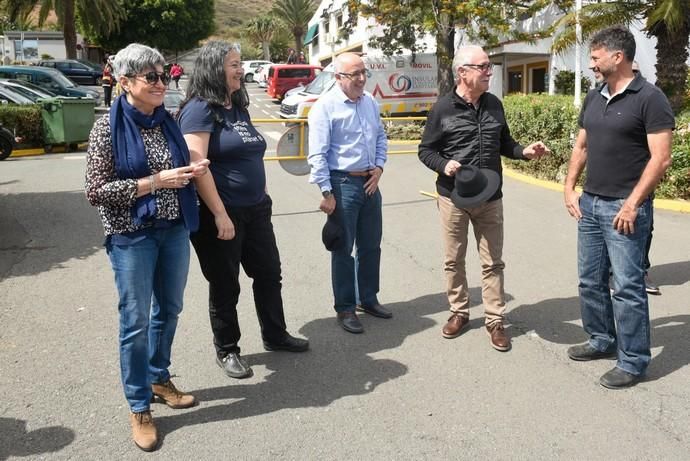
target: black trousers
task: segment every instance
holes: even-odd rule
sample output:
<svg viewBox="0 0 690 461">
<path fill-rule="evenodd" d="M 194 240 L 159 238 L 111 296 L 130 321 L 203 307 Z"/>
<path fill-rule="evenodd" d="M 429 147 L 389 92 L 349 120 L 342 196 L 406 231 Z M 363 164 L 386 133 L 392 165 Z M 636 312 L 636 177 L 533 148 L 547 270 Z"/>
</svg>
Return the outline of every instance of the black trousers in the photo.
<svg viewBox="0 0 690 461">
<path fill-rule="evenodd" d="M 107 108 L 111 106 L 112 86 L 108 85 L 109 86 L 104 86 L 102 87 L 104 92 L 104 102 Z"/>
<path fill-rule="evenodd" d="M 239 274 L 241 265 L 248 277 L 252 278 L 255 307 L 259 321 L 263 340 L 275 343 L 282 341 L 286 334 L 286 327 L 281 292 L 282 282 L 280 257 L 271 220 L 272 204 L 271 198 L 267 196 L 262 203 L 249 207 L 226 208 L 235 228 L 236 236 L 231 240 L 221 240 L 217 238 L 217 231 L 213 215 L 202 201 L 200 209 L 200 229 L 190 237 L 198 257 L 203 274 L 209 283 L 209 313 L 215 348 L 219 357 L 240 352 L 238 344 L 241 336 L 237 312 L 237 305 L 240 293 Z"/>
</svg>

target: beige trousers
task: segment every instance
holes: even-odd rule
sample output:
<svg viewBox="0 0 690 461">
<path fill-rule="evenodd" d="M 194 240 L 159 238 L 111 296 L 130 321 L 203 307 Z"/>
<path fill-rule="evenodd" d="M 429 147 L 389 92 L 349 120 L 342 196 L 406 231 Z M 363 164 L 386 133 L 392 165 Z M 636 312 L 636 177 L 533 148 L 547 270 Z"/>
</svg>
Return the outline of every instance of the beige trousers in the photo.
<svg viewBox="0 0 690 461">
<path fill-rule="evenodd" d="M 446 288 L 451 312 L 469 317 L 469 307 L 470 303 L 465 264 L 468 241 L 469 224 L 471 223 L 474 232 L 482 270 L 482 298 L 485 310 L 485 324 L 490 325 L 499 321 L 503 321 L 505 309 L 504 280 L 504 263 L 502 259 L 503 237 L 503 208 L 501 199 L 485 203 L 474 208 L 458 209 L 448 197 L 439 196 L 438 201 L 443 239 L 445 248 L 444 257 L 444 271 L 446 279 Z"/>
</svg>

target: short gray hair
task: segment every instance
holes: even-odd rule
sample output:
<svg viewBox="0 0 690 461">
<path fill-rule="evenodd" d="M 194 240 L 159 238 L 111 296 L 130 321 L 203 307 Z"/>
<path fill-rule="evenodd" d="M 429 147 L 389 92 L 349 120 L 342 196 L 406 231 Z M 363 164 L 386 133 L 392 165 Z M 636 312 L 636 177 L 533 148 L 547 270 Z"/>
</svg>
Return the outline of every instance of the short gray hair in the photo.
<svg viewBox="0 0 690 461">
<path fill-rule="evenodd" d="M 458 48 L 455 53 L 452 65 L 453 75 L 456 75 L 459 67 L 469 64 L 471 64 L 471 60 L 472 52 L 479 50 L 483 51 L 483 48 L 477 45 L 465 45 Z"/>
<path fill-rule="evenodd" d="M 164 66 L 165 60 L 163 56 L 158 50 L 139 43 L 132 43 L 118 52 L 113 61 L 113 72 L 116 78 L 126 76 L 139 74 L 148 69 L 153 69 L 158 65 Z"/>
</svg>

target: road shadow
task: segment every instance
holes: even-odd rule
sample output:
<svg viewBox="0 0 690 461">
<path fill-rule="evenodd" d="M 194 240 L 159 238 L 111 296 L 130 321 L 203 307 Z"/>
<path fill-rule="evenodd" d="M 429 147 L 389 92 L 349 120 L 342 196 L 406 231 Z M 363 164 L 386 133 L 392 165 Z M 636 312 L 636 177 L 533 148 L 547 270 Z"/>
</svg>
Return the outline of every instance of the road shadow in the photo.
<svg viewBox="0 0 690 461">
<path fill-rule="evenodd" d="M 661 287 L 666 286 L 677 286 L 682 285 L 690 281 L 690 261 L 679 262 L 669 263 L 650 267 L 649 274 L 653 281 Z"/>
<path fill-rule="evenodd" d="M 60 426 L 54 426 L 41 428 L 31 431 L 27 431 L 27 421 L 11 418 L 0 418 L 0 461 L 3 461 L 12 456 L 21 457 L 25 457 L 59 451 L 73 442 L 75 438 L 75 434 L 73 430 Z"/>
<path fill-rule="evenodd" d="M 102 249 L 104 238 L 101 223 L 96 209 L 87 202 L 83 191 L 6 194 L 0 195 L 0 227 L 3 237 L 0 242 L 0 281 L 10 277 L 28 276 L 63 267 L 64 263 L 72 259 L 83 259 Z M 31 228 L 26 230 L 25 226 L 30 224 Z"/>
<path fill-rule="evenodd" d="M 365 328 L 365 334 L 355 335 L 343 331 L 337 324 L 334 315 L 314 320 L 304 325 L 298 332 L 310 340 L 311 351 L 300 354 L 269 352 L 246 355 L 245 359 L 254 367 L 265 367 L 268 373 L 261 383 L 228 379 L 228 385 L 194 391 L 194 395 L 204 403 L 195 410 L 156 418 L 157 427 L 162 435 L 171 433 L 181 427 L 221 421 L 246 418 L 292 408 L 324 407 L 339 399 L 375 392 L 377 388 L 406 374 L 409 368 L 399 361 L 371 357 L 374 353 L 398 347 L 409 337 L 437 325 L 436 321 L 428 317 L 446 310 L 447 303 L 443 294 L 433 294 L 407 301 L 386 304 L 394 313 L 393 319 L 383 320 L 362 314 L 360 317 Z M 232 401 L 213 405 L 207 403 L 228 400 Z"/>
<path fill-rule="evenodd" d="M 571 345 L 584 342 L 588 339 L 579 322 L 581 318 L 579 297 L 553 298 L 529 305 L 521 305 L 509 312 L 508 317 L 511 325 L 507 330 L 514 339 L 533 330 L 542 339 L 556 344 Z M 652 348 L 661 348 L 661 350 L 652 360 L 646 374 L 645 381 L 653 381 L 668 375 L 690 364 L 690 318 L 688 314 L 655 318 L 652 310 L 650 314 Z M 674 284 L 687 277 L 687 275 L 674 278 Z"/>
</svg>

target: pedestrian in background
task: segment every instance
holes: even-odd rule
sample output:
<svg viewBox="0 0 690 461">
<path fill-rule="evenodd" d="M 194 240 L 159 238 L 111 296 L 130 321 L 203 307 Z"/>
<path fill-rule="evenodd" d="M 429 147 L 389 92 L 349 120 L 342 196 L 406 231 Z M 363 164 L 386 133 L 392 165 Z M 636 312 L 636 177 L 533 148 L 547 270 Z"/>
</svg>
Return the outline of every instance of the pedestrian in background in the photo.
<svg viewBox="0 0 690 461">
<path fill-rule="evenodd" d="M 253 281 L 254 300 L 265 350 L 299 352 L 308 351 L 308 340 L 293 337 L 287 332 L 283 309 L 281 263 L 271 220 L 272 200 L 267 193 L 264 160 L 266 142 L 253 125 L 247 108 L 249 103 L 242 81 L 243 74 L 239 45 L 211 40 L 200 49 L 187 90 L 187 97 L 179 112 L 179 123 L 194 161 L 210 160 L 211 174 L 198 179 L 197 185 L 201 201 L 199 230 L 191 236 L 203 274 L 209 283 L 209 310 L 217 363 L 229 377 L 246 378 L 253 374 L 251 367 L 240 355 L 239 341 L 241 336 L 237 311 L 240 288 L 240 265 Z"/>
<path fill-rule="evenodd" d="M 115 79 L 113 75 L 112 60 L 112 56 L 108 56 L 104 61 L 104 64 L 102 74 L 101 84 L 103 89 L 104 95 L 104 105 L 109 108 L 111 106 L 112 92 L 113 87 Z"/>
<path fill-rule="evenodd" d="M 521 146 L 511 136 L 501 101 L 488 91 L 493 66 L 486 52 L 479 46 L 463 46 L 456 51 L 453 66 L 456 85 L 450 93 L 439 98 L 430 111 L 419 148 L 419 158 L 429 168 L 438 174 L 436 182 L 442 234 L 445 249 L 444 268 L 447 295 L 451 316 L 441 331 L 444 338 L 458 337 L 468 324 L 470 303 L 465 264 L 470 222 L 473 228 L 482 268 L 482 297 L 485 313 L 485 326 L 492 348 L 507 352 L 511 347 L 511 340 L 504 328 L 506 306 L 504 289 L 503 232 L 502 172 L 501 155 L 516 159 L 532 159 L 540 157 L 550 152 L 542 142 L 536 142 L 526 147 Z"/>
<path fill-rule="evenodd" d="M 381 318 L 392 318 L 392 312 L 379 303 L 378 294 L 379 290 L 382 229 L 382 197 L 378 186 L 387 157 L 387 139 L 381 119 L 378 102 L 364 88 L 367 78 L 364 62 L 356 53 L 343 53 L 335 59 L 336 85 L 316 101 L 309 113 L 309 150 L 308 161 L 311 168 L 309 183 L 317 184 L 322 195 L 320 209 L 329 216 L 334 215 L 342 229 L 343 243 L 331 251 L 331 275 L 337 321 L 343 329 L 351 333 L 362 333 L 364 329 L 356 313 L 356 309 Z M 356 245 L 356 256 L 351 255 Z"/>
<path fill-rule="evenodd" d="M 171 349 L 183 300 L 189 265 L 189 232 L 198 228 L 198 210 L 195 189 L 191 180 L 207 173 L 208 160 L 191 162 L 186 144 L 172 116 L 164 109 L 163 102 L 167 80 L 163 71 L 164 57 L 156 50 L 140 44 L 131 44 L 118 53 L 113 62 L 113 72 L 125 92 L 114 101 L 109 113 L 98 120 L 91 131 L 87 156 L 85 190 L 88 201 L 98 208 L 106 236 L 105 245 L 113 270 L 118 293 L 120 370 L 125 395 L 131 411 L 130 420 L 135 444 L 144 451 L 154 450 L 158 443 L 158 434 L 150 412 L 150 404 L 154 395 L 172 408 L 188 408 L 196 403 L 194 396 L 178 390 L 170 378 Z"/>
<path fill-rule="evenodd" d="M 170 75 L 176 86 L 176 89 L 179 89 L 179 81 L 182 76 L 184 73 L 184 69 L 177 62 L 173 63 L 173 64 L 170 69 Z"/>
<path fill-rule="evenodd" d="M 572 360 L 583 361 L 607 358 L 617 358 L 616 366 L 600 377 L 600 385 L 616 389 L 632 386 L 642 378 L 651 359 L 649 308 L 645 284 L 645 257 L 651 225 L 651 195 L 671 162 L 672 131 L 675 127 L 675 119 L 668 100 L 661 90 L 632 71 L 636 45 L 633 34 L 626 28 L 615 26 L 598 32 L 590 42 L 590 67 L 600 85 L 586 95 L 579 117 L 579 131 L 572 154 L 565 183 L 564 199 L 567 210 L 578 222 L 578 258 L 579 290 L 583 327 L 589 338 L 586 343 L 569 347 L 568 354 Z M 585 166 L 587 173 L 582 195 L 574 191 L 577 181 Z M 611 295 L 609 291 L 609 271 L 612 275 Z"/>
</svg>

